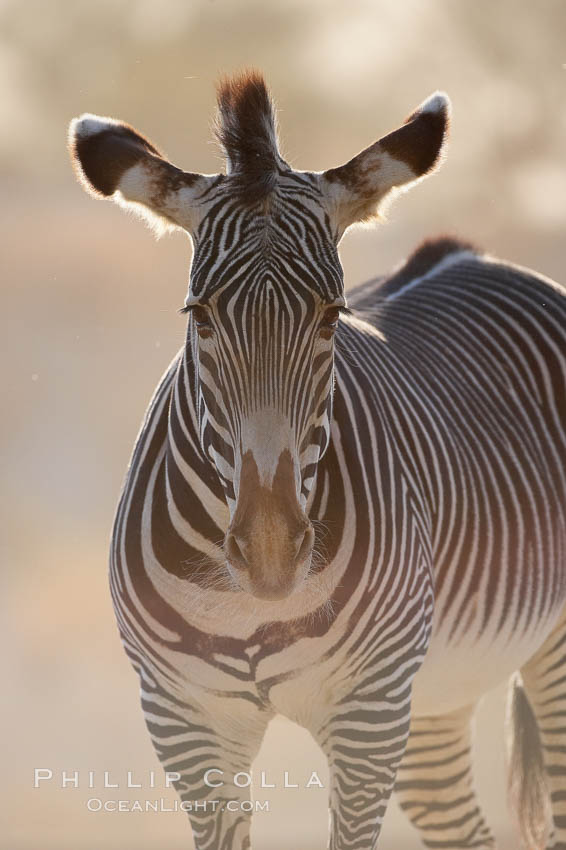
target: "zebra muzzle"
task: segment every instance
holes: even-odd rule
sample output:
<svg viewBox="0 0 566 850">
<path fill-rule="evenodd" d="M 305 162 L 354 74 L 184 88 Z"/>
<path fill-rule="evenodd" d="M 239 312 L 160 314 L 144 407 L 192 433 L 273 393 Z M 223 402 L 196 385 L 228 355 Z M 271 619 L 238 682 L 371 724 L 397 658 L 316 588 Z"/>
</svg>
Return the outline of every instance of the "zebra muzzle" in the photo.
<svg viewBox="0 0 566 850">
<path fill-rule="evenodd" d="M 226 537 L 224 546 L 229 568 L 233 576 L 242 589 L 256 597 L 267 600 L 276 600 L 285 598 L 298 589 L 309 570 L 315 534 L 312 526 L 305 517 L 306 523 L 298 532 L 286 535 L 270 532 L 264 527 L 260 534 L 243 537 L 235 531 L 229 531 Z"/>
<path fill-rule="evenodd" d="M 259 598 L 276 601 L 290 595 L 299 587 L 309 570 L 315 536 L 313 527 L 298 501 L 293 460 L 289 450 L 284 450 L 279 457 L 275 473 L 269 485 L 262 483 L 253 453 L 249 451 L 243 454 L 236 509 L 225 538 L 224 549 L 231 575 L 242 589 Z"/>
</svg>

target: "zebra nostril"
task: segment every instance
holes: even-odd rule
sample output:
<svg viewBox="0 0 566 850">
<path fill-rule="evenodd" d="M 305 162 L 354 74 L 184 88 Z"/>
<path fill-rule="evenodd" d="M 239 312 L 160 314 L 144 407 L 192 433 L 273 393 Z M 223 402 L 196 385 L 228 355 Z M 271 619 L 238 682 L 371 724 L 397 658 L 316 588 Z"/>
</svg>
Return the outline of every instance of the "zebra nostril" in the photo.
<svg viewBox="0 0 566 850">
<path fill-rule="evenodd" d="M 295 564 L 302 564 L 311 554 L 314 542 L 314 529 L 310 524 L 304 532 L 304 533 L 297 535 L 296 542 L 296 547 Z"/>
<path fill-rule="evenodd" d="M 226 554 L 231 564 L 235 567 L 242 569 L 248 568 L 248 563 L 239 544 L 235 535 L 231 533 L 227 537 L 225 543 L 225 548 Z"/>
</svg>

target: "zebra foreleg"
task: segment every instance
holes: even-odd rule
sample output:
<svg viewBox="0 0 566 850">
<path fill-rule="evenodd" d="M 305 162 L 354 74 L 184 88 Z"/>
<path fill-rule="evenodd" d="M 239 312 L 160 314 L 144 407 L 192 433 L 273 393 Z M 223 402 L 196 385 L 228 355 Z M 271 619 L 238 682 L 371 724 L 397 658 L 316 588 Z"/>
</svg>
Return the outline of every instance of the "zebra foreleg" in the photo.
<svg viewBox="0 0 566 850">
<path fill-rule="evenodd" d="M 188 704 L 168 695 L 162 689 L 143 692 L 142 704 L 148 728 L 159 759 L 179 794 L 182 804 L 190 819 L 196 850 L 250 850 L 250 828 L 253 809 L 248 781 L 251 764 L 259 749 L 267 725 L 272 715 L 246 700 L 239 698 L 213 698 L 206 711 L 202 705 Z"/>
<path fill-rule="evenodd" d="M 447 715 L 436 717 L 412 717 L 407 748 L 398 772 L 395 792 L 401 807 L 419 831 L 425 847 L 446 850 L 462 850 L 467 847 L 482 850 L 495 849 L 495 842 L 482 816 L 473 783 L 471 748 L 471 721 L 473 706 Z"/>
<path fill-rule="evenodd" d="M 566 618 L 560 623 L 536 654 L 521 670 L 522 679 L 538 728 L 528 728 L 528 723 L 523 723 L 523 730 L 515 721 L 515 736 L 519 737 L 517 748 L 521 746 L 525 753 L 532 748 L 534 738 L 535 748 L 542 745 L 543 769 L 546 774 L 543 786 L 536 795 L 538 799 L 538 812 L 532 813 L 540 823 L 539 832 L 543 830 L 545 811 L 545 797 L 549 798 L 552 817 L 552 832 L 547 846 L 549 850 L 566 850 Z M 525 807 L 520 797 L 532 796 L 534 755 L 531 751 L 528 763 L 524 765 L 523 788 L 517 803 Z M 515 685 L 514 703 L 520 698 L 521 687 L 519 681 Z"/>
<path fill-rule="evenodd" d="M 373 700 L 362 703 L 357 699 L 344 700 L 329 714 L 319 728 L 310 728 L 313 736 L 327 757 L 330 771 L 330 834 L 328 850 L 372 850 L 376 847 L 386 809 L 395 781 L 396 772 L 404 750 L 409 727 L 409 700 L 401 704 L 385 697 L 381 701 Z"/>
</svg>

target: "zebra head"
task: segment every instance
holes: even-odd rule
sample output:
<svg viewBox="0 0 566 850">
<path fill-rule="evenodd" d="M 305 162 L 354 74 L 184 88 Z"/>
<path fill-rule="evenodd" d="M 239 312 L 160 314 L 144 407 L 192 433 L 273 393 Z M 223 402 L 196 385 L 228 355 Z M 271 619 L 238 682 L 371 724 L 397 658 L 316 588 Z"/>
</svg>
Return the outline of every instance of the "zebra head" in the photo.
<svg viewBox="0 0 566 850">
<path fill-rule="evenodd" d="M 401 127 L 362 151 L 345 165 L 322 172 L 295 171 L 283 160 L 278 147 L 273 107 L 261 75 L 251 72 L 219 84 L 217 132 L 226 160 L 226 174 L 202 175 L 185 172 L 170 164 L 153 145 L 125 123 L 86 114 L 71 124 L 70 146 L 79 177 L 91 194 L 114 199 L 149 216 L 156 227 L 178 226 L 190 234 L 194 248 L 188 296 L 183 310 L 188 313 L 187 356 L 194 366 L 201 445 L 222 483 L 231 516 L 224 543 L 228 568 L 239 586 L 260 598 L 275 600 L 290 595 L 309 573 L 315 536 L 307 511 L 318 464 L 329 443 L 332 403 L 334 342 L 341 312 L 346 311 L 342 270 L 336 248 L 347 226 L 375 217 L 395 191 L 410 185 L 432 170 L 438 161 L 448 124 L 448 100 L 437 93 L 422 104 Z"/>
</svg>

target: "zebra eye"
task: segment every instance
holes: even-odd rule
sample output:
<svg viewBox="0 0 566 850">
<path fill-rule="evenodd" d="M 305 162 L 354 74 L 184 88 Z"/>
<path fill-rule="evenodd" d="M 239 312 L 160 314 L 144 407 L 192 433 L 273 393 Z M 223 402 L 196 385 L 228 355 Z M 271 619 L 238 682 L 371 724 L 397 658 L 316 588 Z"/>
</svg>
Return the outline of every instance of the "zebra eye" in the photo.
<svg viewBox="0 0 566 850">
<path fill-rule="evenodd" d="M 321 334 L 325 339 L 329 339 L 338 326 L 340 311 L 338 307 L 331 307 L 326 309 L 320 325 Z"/>
<path fill-rule="evenodd" d="M 198 306 L 194 306 L 191 311 L 199 336 L 205 338 L 211 335 L 212 331 L 212 327 L 208 312 L 204 307 Z"/>
</svg>

